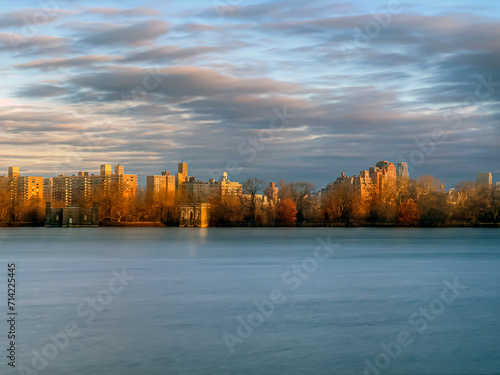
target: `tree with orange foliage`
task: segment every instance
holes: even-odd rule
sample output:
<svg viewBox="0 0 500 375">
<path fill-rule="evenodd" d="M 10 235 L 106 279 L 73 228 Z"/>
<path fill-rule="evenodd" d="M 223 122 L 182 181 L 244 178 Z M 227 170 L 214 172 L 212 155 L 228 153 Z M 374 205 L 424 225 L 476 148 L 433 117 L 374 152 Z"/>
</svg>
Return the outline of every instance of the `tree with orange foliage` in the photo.
<svg viewBox="0 0 500 375">
<path fill-rule="evenodd" d="M 420 221 L 420 211 L 416 203 L 412 199 L 408 199 L 401 203 L 399 208 L 398 223 L 403 226 L 417 226 Z"/>
<path fill-rule="evenodd" d="M 280 201 L 278 205 L 277 212 L 277 224 L 283 226 L 295 226 L 297 219 L 297 209 L 296 204 L 293 199 L 289 198 L 285 198 Z"/>
</svg>

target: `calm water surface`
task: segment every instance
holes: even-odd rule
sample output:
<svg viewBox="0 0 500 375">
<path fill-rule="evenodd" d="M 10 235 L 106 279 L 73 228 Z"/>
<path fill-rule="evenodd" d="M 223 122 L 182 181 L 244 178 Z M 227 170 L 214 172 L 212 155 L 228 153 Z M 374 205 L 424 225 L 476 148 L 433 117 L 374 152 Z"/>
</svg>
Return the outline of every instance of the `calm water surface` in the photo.
<svg viewBox="0 0 500 375">
<path fill-rule="evenodd" d="M 500 374 L 500 229 L 380 229 L 364 228 L 342 229 L 323 228 L 257 229 L 100 228 L 92 229 L 0 228 L 0 279 L 4 282 L 0 313 L 1 374 L 91 374 L 95 375 L 220 374 Z M 7 263 L 16 263 L 17 293 L 17 337 L 16 370 L 7 366 Z M 62 334 L 69 327 L 73 337 Z M 255 305 L 264 304 L 263 314 Z"/>
</svg>

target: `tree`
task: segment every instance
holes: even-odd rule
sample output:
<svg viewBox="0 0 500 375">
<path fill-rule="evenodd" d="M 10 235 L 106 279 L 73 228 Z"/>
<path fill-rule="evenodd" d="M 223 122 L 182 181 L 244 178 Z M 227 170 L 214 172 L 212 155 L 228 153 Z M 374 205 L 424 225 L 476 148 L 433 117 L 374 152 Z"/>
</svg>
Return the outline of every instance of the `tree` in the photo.
<svg viewBox="0 0 500 375">
<path fill-rule="evenodd" d="M 357 188 L 351 184 L 345 183 L 338 184 L 328 184 L 326 193 L 323 196 L 323 214 L 325 222 L 331 224 L 341 224 L 339 223 L 347 224 L 352 221 L 353 218 L 360 207 L 361 201 L 361 197 Z"/>
<path fill-rule="evenodd" d="M 2 183 L 0 178 L 0 222 L 7 222 L 11 219 L 12 203 L 12 196 L 10 187 L 8 183 Z"/>
<path fill-rule="evenodd" d="M 155 213 L 151 208 L 155 206 L 151 202 L 144 188 L 138 186 L 136 199 L 131 202 L 129 208 L 129 220 L 133 222 L 149 221 L 153 221 L 155 218 Z"/>
<path fill-rule="evenodd" d="M 261 202 L 258 198 L 258 193 L 262 188 L 265 181 L 254 177 L 253 178 L 249 178 L 243 183 L 242 188 L 241 204 L 246 212 L 246 218 L 250 220 L 254 224 L 252 225 L 257 225 L 257 219 L 259 212 L 261 209 Z"/>
<path fill-rule="evenodd" d="M 263 207 L 263 224 L 266 226 L 274 226 L 276 223 L 277 214 L 278 198 L 274 190 L 271 189 L 271 187 L 265 188 L 264 194 L 266 201 Z"/>
<path fill-rule="evenodd" d="M 454 216 L 459 219 L 466 220 L 471 224 L 476 224 L 481 216 L 482 217 L 487 210 L 488 202 L 484 195 L 480 193 L 480 189 L 476 189 L 476 185 L 474 181 L 463 181 L 456 185 L 456 193 L 455 195 L 456 199 Z"/>
<path fill-rule="evenodd" d="M 496 223 L 499 220 L 500 216 L 500 188 L 494 186 L 493 188 L 487 189 L 484 190 L 484 193 L 489 204 L 488 211 L 489 216 L 490 216 L 492 221 Z"/>
<path fill-rule="evenodd" d="M 280 201 L 278 205 L 277 212 L 277 221 L 276 219 L 278 225 L 287 226 L 295 226 L 297 219 L 297 210 L 295 202 L 289 198 L 285 198 Z"/>
<path fill-rule="evenodd" d="M 422 219 L 427 220 L 431 220 L 430 215 L 431 211 L 445 211 L 444 203 L 444 199 L 441 199 L 443 194 L 440 192 L 441 184 L 438 179 L 431 175 L 425 175 L 418 177 L 418 179 L 412 183 L 410 195 L 417 205 L 421 213 Z"/>
<path fill-rule="evenodd" d="M 399 213 L 397 218 L 399 225 L 406 226 L 417 226 L 420 220 L 420 212 L 416 203 L 410 198 L 405 201 L 400 205 L 399 209 Z"/>
<path fill-rule="evenodd" d="M 211 225 L 218 226 L 222 226 L 238 224 L 242 221 L 241 201 L 238 196 L 230 195 L 219 196 L 217 195 L 213 195 L 210 200 L 210 219 Z"/>
<path fill-rule="evenodd" d="M 130 206 L 133 201 L 133 198 L 128 198 L 124 197 L 123 192 L 120 190 L 118 182 L 113 181 L 109 185 L 105 185 L 99 188 L 94 195 L 93 200 L 98 203 L 100 221 L 106 221 L 111 222 L 113 221 L 120 222 L 128 216 Z"/>
<path fill-rule="evenodd" d="M 306 213 L 309 207 L 312 205 L 311 196 L 314 191 L 314 184 L 305 181 L 285 183 L 282 179 L 280 182 L 280 190 L 279 194 L 281 199 L 292 199 L 295 203 L 297 211 L 297 221 L 299 224 L 303 223 L 306 219 Z"/>
</svg>

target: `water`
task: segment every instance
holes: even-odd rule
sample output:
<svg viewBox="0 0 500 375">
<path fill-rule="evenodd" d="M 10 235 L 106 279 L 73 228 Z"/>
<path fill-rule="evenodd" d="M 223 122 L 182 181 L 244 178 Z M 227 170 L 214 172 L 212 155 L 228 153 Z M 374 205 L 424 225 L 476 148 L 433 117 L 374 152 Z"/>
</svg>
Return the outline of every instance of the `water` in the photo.
<svg viewBox="0 0 500 375">
<path fill-rule="evenodd" d="M 0 277 L 4 284 L 1 305 L 0 341 L 2 352 L 7 353 L 6 291 L 7 263 L 16 262 L 17 294 L 17 337 L 16 369 L 9 368 L 5 354 L 0 359 L 1 374 L 91 374 L 95 375 L 160 374 L 463 374 L 500 374 L 500 248 L 500 231 L 493 229 L 416 229 L 324 228 L 254 229 L 102 228 L 92 229 L 0 228 Z M 265 317 L 253 303 L 265 301 Z M 114 281 L 116 273 L 124 273 L 130 280 Z M 459 284 L 454 293 L 447 288 L 445 282 Z M 418 309 L 431 307 L 426 317 Z M 73 335 L 61 334 L 67 327 Z M 59 340 L 59 349 L 49 337 Z M 90 305 L 98 297 L 102 303 Z M 249 315 L 254 327 L 248 326 Z M 389 355 L 381 348 L 388 346 Z"/>
</svg>

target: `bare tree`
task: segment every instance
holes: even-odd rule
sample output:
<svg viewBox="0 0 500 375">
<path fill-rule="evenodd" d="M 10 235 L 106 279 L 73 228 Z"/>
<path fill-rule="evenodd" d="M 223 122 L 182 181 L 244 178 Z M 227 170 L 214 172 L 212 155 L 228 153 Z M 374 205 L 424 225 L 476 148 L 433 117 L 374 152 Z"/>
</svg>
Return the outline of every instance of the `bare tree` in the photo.
<svg viewBox="0 0 500 375">
<path fill-rule="evenodd" d="M 297 222 L 300 224 L 304 222 L 306 218 L 306 213 L 307 209 L 311 206 L 311 196 L 314 191 L 314 184 L 305 181 L 285 183 L 282 179 L 280 182 L 280 199 L 290 198 L 295 202 L 297 211 Z"/>
<path fill-rule="evenodd" d="M 340 223 L 347 224 L 352 221 L 361 203 L 361 198 L 360 193 L 355 186 L 345 183 L 341 183 L 339 184 L 328 184 L 326 193 L 322 195 L 324 219 L 326 223 L 339 225 Z"/>
<path fill-rule="evenodd" d="M 265 181 L 254 177 L 253 178 L 249 178 L 243 183 L 242 188 L 241 204 L 247 213 L 247 217 L 249 217 L 253 224 L 253 225 L 257 225 L 258 219 L 257 219 L 260 209 L 261 211 L 262 202 L 258 200 L 258 193 L 261 191 Z"/>
</svg>

